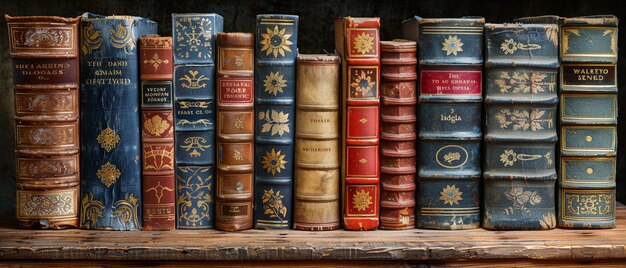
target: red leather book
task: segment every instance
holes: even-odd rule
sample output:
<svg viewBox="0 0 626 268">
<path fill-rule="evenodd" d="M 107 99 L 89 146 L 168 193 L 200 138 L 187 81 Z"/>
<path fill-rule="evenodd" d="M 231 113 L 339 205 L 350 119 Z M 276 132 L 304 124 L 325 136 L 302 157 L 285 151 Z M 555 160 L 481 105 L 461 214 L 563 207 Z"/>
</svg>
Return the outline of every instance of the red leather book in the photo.
<svg viewBox="0 0 626 268">
<path fill-rule="evenodd" d="M 174 133 L 172 93 L 173 62 L 172 57 L 172 37 L 148 36 L 140 37 L 140 45 L 139 49 L 141 89 L 142 131 L 142 178 L 143 230 L 168 230 L 175 229 L 175 188 L 174 165 Z"/>
<path fill-rule="evenodd" d="M 342 177 L 344 226 L 346 230 L 373 230 L 377 228 L 379 223 L 379 127 L 379 67 L 380 63 L 379 46 L 379 34 L 380 22 L 379 18 L 356 18 L 346 17 L 335 20 L 335 36 L 336 48 L 342 59 L 342 149 Z"/>
<path fill-rule="evenodd" d="M 396 40 L 392 41 L 381 41 L 381 156 L 381 174 L 380 229 L 409 229 L 415 226 L 415 195 L 416 151 L 415 147 L 416 133 L 416 90 L 417 71 L 416 42 L 405 40 Z"/>
<path fill-rule="evenodd" d="M 249 229 L 253 227 L 254 159 L 254 40 L 253 33 L 224 33 L 220 32 L 217 36 L 218 55 L 217 74 L 217 174 L 216 209 L 216 229 L 230 231 Z"/>
</svg>

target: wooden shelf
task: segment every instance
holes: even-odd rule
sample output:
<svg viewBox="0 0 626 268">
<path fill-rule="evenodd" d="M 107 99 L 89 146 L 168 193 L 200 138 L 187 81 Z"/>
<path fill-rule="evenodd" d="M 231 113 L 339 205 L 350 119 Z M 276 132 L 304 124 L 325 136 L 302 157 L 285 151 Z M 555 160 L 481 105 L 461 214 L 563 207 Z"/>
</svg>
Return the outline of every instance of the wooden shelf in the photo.
<svg viewBox="0 0 626 268">
<path fill-rule="evenodd" d="M 582 229 L 578 230 L 560 229 L 545 231 L 489 231 L 481 229 L 458 231 L 443 231 L 416 229 L 401 231 L 372 231 L 366 232 L 344 231 L 314 232 L 298 231 L 268 231 L 254 230 L 232 233 L 210 230 L 180 230 L 164 232 L 147 231 L 129 232 L 78 230 L 44 231 L 23 230 L 0 226 L 0 260 L 20 260 L 111 261 L 201 261 L 295 261 L 303 263 L 307 261 L 336 261 L 341 260 L 364 261 L 399 261 L 404 263 L 439 262 L 466 260 L 484 262 L 517 260 L 528 263 L 552 262 L 557 261 L 580 262 L 600 261 L 604 263 L 626 260 L 626 206 L 619 205 L 617 211 L 617 229 L 595 230 Z"/>
</svg>

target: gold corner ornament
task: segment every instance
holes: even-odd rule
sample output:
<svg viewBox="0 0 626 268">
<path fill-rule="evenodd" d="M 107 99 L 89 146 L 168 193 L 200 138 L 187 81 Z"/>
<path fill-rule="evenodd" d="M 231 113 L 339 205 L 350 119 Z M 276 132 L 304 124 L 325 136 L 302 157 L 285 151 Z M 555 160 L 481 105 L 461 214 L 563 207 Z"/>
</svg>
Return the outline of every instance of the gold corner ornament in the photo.
<svg viewBox="0 0 626 268">
<path fill-rule="evenodd" d="M 463 200 L 462 196 L 463 192 L 461 192 L 455 185 L 449 186 L 451 185 L 445 185 L 447 186 L 441 190 L 439 200 L 443 201 L 445 205 L 446 204 L 448 204 L 451 206 L 460 204 L 459 203 L 459 201 Z"/>
<path fill-rule="evenodd" d="M 111 45 L 116 48 L 124 49 L 125 52 L 128 53 L 132 52 L 135 49 L 136 45 L 134 38 L 133 27 L 126 27 L 120 22 L 115 28 L 109 29 Z"/>
<path fill-rule="evenodd" d="M 520 42 L 516 42 L 516 41 L 512 39 L 508 39 L 501 43 L 501 47 L 500 48 L 504 54 L 504 55 L 511 54 L 511 55 L 515 53 L 516 51 L 521 50 L 529 51 L 531 50 L 542 49 L 541 45 L 537 44 L 527 43 L 529 44 L 524 44 Z"/>
<path fill-rule="evenodd" d="M 352 199 L 352 203 L 355 209 L 359 211 L 365 211 L 372 203 L 373 205 L 372 199 L 373 199 L 369 192 L 368 192 L 364 190 L 360 190 L 362 191 L 358 191 L 353 194 Z"/>
<path fill-rule="evenodd" d="M 459 39 L 456 35 L 454 36 L 448 36 L 448 38 L 445 38 L 443 43 L 442 44 L 442 50 L 446 52 L 446 56 L 452 55 L 457 56 L 458 52 L 462 52 L 463 51 L 462 47 L 465 43 L 462 43 L 460 37 Z"/>
<path fill-rule="evenodd" d="M 286 28 L 279 29 L 278 25 L 275 25 L 273 30 L 269 28 L 266 28 L 266 33 L 261 34 L 262 40 L 258 43 L 262 45 L 261 52 L 265 51 L 267 56 L 272 54 L 274 58 L 277 58 L 279 54 L 283 57 L 285 57 L 285 51 L 292 52 L 290 46 L 294 43 L 288 39 L 293 35 L 291 34 L 286 34 Z"/>
<path fill-rule="evenodd" d="M 354 39 L 354 43 L 353 45 L 356 50 L 357 53 L 365 54 L 367 53 L 374 48 L 374 37 L 371 35 L 364 32 L 363 32 L 359 35 L 357 35 Z"/>
<path fill-rule="evenodd" d="M 265 171 L 269 173 L 271 172 L 274 176 L 277 172 L 281 174 L 281 170 L 285 169 L 285 165 L 288 161 L 284 160 L 285 156 L 280 152 L 282 151 L 277 151 L 273 148 L 272 147 L 271 151 L 265 153 L 265 154 L 262 159 L 263 168 L 267 170 Z"/>
<path fill-rule="evenodd" d="M 283 88 L 286 87 L 286 82 L 288 82 L 284 79 L 284 75 L 280 74 L 280 72 L 270 72 L 270 74 L 265 77 L 265 80 L 263 80 L 264 84 L 264 91 L 275 96 L 279 93 L 283 93 Z"/>
<path fill-rule="evenodd" d="M 81 46 L 81 50 L 83 55 L 88 55 L 92 53 L 96 50 L 100 48 L 102 43 L 101 32 L 100 30 L 95 29 L 93 24 L 84 21 L 83 23 L 81 39 L 82 41 Z"/>
<path fill-rule="evenodd" d="M 119 169 L 113 164 L 109 162 L 107 162 L 98 169 L 96 174 L 103 184 L 107 186 L 107 188 L 114 184 L 121 175 L 121 173 Z"/>
<path fill-rule="evenodd" d="M 101 131 L 97 137 L 97 140 L 101 147 L 104 149 L 108 152 L 112 150 L 116 147 L 120 140 L 120 136 L 112 129 L 108 127 Z"/>
</svg>

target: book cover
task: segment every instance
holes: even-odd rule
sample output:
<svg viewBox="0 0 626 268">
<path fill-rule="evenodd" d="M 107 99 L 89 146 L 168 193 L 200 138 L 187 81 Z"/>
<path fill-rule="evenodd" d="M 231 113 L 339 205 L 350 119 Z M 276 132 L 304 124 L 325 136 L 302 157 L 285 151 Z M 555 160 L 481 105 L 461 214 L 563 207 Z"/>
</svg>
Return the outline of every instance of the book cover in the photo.
<svg viewBox="0 0 626 268">
<path fill-rule="evenodd" d="M 298 15 L 286 15 L 266 14 L 257 16 L 255 50 L 255 146 L 255 182 L 254 224 L 256 229 L 291 229 L 293 209 L 293 182 L 295 110 L 296 64 L 298 29 Z"/>
<path fill-rule="evenodd" d="M 78 227 L 80 173 L 79 168 L 79 71 L 78 61 L 79 49 L 79 34 L 78 30 L 79 18 L 69 18 L 38 16 L 18 16 L 14 17 L 6 15 L 11 61 L 13 72 L 13 87 L 15 111 L 16 205 L 17 226 L 24 228 L 47 229 L 58 229 Z"/>
<path fill-rule="evenodd" d="M 339 229 L 340 225 L 340 149 L 340 116 L 339 111 L 340 89 L 340 59 L 338 55 L 304 54 L 299 54 L 297 59 L 296 114 L 295 139 L 294 204 L 293 219 L 294 229 L 317 231 Z"/>
<path fill-rule="evenodd" d="M 539 24 L 530 23 L 526 24 L 485 24 L 486 44 L 486 69 L 485 126 L 484 195 L 483 228 L 498 230 L 551 229 L 556 227 L 555 206 L 555 188 L 556 178 L 555 147 L 557 139 L 556 126 L 557 107 L 558 101 L 556 80 L 558 68 L 558 25 L 545 23 Z"/>
<path fill-rule="evenodd" d="M 346 230 L 375 230 L 379 224 L 380 176 L 379 145 L 379 129 L 380 99 L 379 95 L 380 79 L 380 45 L 379 40 L 380 18 L 358 18 L 346 17 L 335 20 L 335 46 L 342 59 L 342 166 L 343 212 L 343 222 Z"/>
<path fill-rule="evenodd" d="M 254 179 L 254 95 L 254 33 L 218 33 L 217 38 L 218 55 L 217 72 L 217 178 L 216 205 L 216 229 L 227 231 L 234 231 L 253 228 Z"/>
<path fill-rule="evenodd" d="M 174 154 L 174 120 L 172 79 L 173 75 L 172 38 L 146 35 L 139 38 L 139 57 L 141 88 L 141 115 L 142 151 L 142 180 L 143 230 L 170 230 L 175 229 L 175 188 L 174 165 L 175 161 Z"/>
<path fill-rule="evenodd" d="M 173 78 L 175 142 L 176 205 L 176 227 L 180 229 L 204 229 L 213 227 L 215 219 L 214 203 L 215 193 L 215 134 L 216 116 L 215 105 L 216 35 L 223 30 L 223 18 L 218 14 L 172 14 L 172 21 L 174 73 Z"/>
<path fill-rule="evenodd" d="M 81 111 L 80 115 L 81 159 L 81 196 L 80 227 L 87 229 L 136 230 L 142 227 L 141 200 L 141 147 L 140 138 L 141 134 L 140 115 L 140 91 L 138 46 L 139 36 L 156 33 L 158 24 L 144 18 L 127 16 L 103 16 L 84 13 L 81 24 L 80 91 Z"/>
</svg>

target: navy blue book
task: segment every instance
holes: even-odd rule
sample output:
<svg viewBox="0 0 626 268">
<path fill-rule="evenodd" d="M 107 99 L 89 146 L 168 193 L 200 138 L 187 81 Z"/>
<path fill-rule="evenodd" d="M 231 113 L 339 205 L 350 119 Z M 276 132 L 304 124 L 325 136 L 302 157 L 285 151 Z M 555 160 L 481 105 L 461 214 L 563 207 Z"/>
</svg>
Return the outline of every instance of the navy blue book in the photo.
<svg viewBox="0 0 626 268">
<path fill-rule="evenodd" d="M 81 25 L 80 89 L 81 111 L 81 198 L 80 227 L 87 229 L 139 230 L 141 226 L 141 162 L 139 96 L 140 85 L 138 61 L 138 40 L 141 35 L 157 34 L 157 23 L 143 18 L 127 16 L 114 16 L 106 17 L 88 13 L 84 13 Z"/>
<path fill-rule="evenodd" d="M 484 18 L 478 17 L 469 17 L 436 19 L 416 17 L 403 22 L 403 33 L 406 38 L 418 39 L 419 63 L 418 126 L 419 143 L 418 148 L 419 160 L 416 220 L 417 228 L 442 229 L 467 229 L 480 227 L 480 203 L 482 95 L 483 35 Z"/>
<path fill-rule="evenodd" d="M 216 14 L 172 14 L 173 44 L 175 117 L 174 115 L 175 129 L 176 210 L 177 228 L 182 229 L 199 229 L 212 228 L 214 224 L 215 154 L 215 50 L 215 42 L 217 33 L 223 30 L 223 18 Z"/>
<path fill-rule="evenodd" d="M 555 185 L 557 176 L 555 159 L 557 104 L 559 100 L 557 95 L 558 49 L 558 27 L 554 18 L 552 24 L 485 24 L 486 48 L 485 143 L 484 178 L 484 208 L 482 224 L 485 229 L 503 230 L 551 229 L 556 227 L 555 206 Z"/>
<path fill-rule="evenodd" d="M 271 228 L 290 229 L 292 224 L 293 175 L 295 111 L 295 99 L 298 16 L 292 15 L 279 15 L 270 14 L 257 16 L 255 55 L 255 110 L 256 114 L 255 159 L 255 190 L 254 223 L 256 229 L 267 229 Z"/>
</svg>

